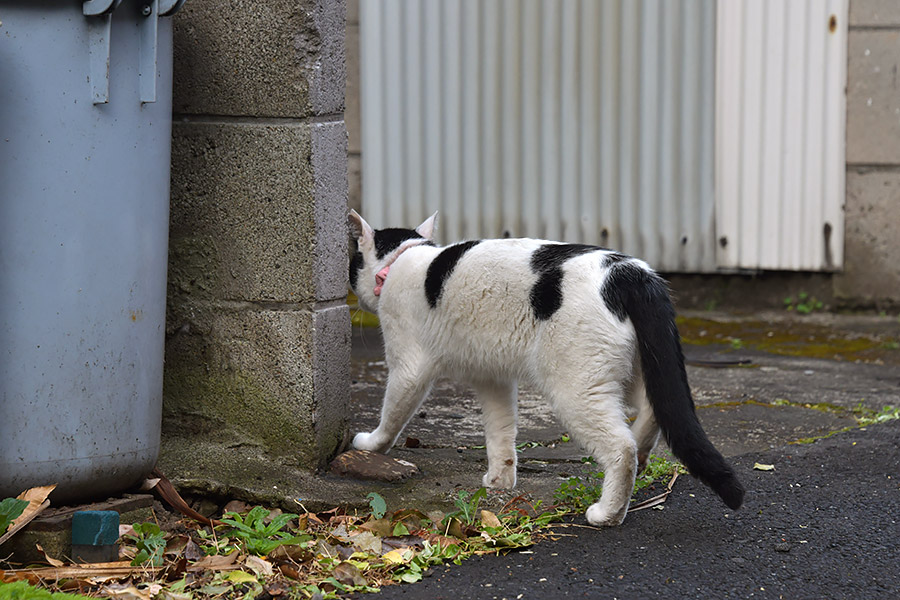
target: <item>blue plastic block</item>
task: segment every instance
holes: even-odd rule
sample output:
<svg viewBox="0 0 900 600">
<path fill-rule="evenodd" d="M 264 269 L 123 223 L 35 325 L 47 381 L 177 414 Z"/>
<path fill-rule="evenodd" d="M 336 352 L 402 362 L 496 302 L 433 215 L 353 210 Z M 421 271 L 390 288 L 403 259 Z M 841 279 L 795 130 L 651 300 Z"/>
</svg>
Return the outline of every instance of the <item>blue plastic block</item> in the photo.
<svg viewBox="0 0 900 600">
<path fill-rule="evenodd" d="M 119 537 L 119 513 L 115 511 L 80 511 L 73 514 L 72 521 L 72 545 L 103 546 L 114 545 Z"/>
</svg>

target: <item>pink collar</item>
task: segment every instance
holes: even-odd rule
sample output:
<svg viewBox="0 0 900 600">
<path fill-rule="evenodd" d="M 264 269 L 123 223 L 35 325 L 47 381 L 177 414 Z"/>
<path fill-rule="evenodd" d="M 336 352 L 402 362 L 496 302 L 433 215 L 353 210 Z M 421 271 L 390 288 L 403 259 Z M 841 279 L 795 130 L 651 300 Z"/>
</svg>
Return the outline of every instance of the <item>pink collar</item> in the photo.
<svg viewBox="0 0 900 600">
<path fill-rule="evenodd" d="M 402 246 L 383 268 L 375 275 L 375 286 L 373 291 L 375 296 L 380 296 L 384 284 L 392 264 L 409 248 L 421 245 L 428 241 L 423 239 L 419 242 Z"/>
</svg>

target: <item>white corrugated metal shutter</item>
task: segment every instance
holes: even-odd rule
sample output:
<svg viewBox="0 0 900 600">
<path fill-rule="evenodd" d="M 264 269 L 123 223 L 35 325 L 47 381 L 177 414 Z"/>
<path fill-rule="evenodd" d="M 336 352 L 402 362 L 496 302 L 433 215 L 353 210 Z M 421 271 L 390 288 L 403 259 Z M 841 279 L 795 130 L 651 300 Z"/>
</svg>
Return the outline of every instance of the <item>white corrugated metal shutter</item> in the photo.
<svg viewBox="0 0 900 600">
<path fill-rule="evenodd" d="M 365 0 L 360 3 L 363 213 L 375 226 L 414 225 L 439 209 L 443 241 L 504 235 L 542 237 L 605 245 L 636 255 L 663 271 L 710 272 L 720 268 L 834 268 L 841 261 L 843 182 L 843 113 L 834 126 L 813 131 L 807 103 L 843 84 L 843 70 L 829 70 L 846 49 L 833 40 L 846 37 L 846 0 L 837 15 L 837 33 L 821 44 L 814 40 L 814 16 L 839 2 L 737 0 L 717 3 L 713 0 Z M 817 98 L 829 115 L 843 110 L 843 87 L 830 98 Z M 784 88 L 768 85 L 781 48 L 790 57 L 777 73 Z M 801 103 L 780 91 L 796 89 L 795 77 L 804 82 Z M 831 228 L 829 249 L 822 241 L 826 221 Z M 806 124 L 800 133 L 790 127 L 800 116 Z M 816 228 L 819 247 L 807 231 Z M 766 35 L 781 40 L 774 47 Z M 778 245 L 769 239 L 778 230 Z"/>
<path fill-rule="evenodd" d="M 441 210 L 440 232 L 444 240 L 511 235 L 549 238 L 606 245 L 643 257 L 662 270 L 710 270 L 715 268 L 713 197 L 714 93 L 714 0 L 654 1 L 541 0 L 469 1 L 385 0 L 361 3 L 362 182 L 364 215 L 376 226 L 417 224 L 435 210 Z"/>
<path fill-rule="evenodd" d="M 807 270 L 832 270 L 843 266 L 845 175 L 845 98 L 848 0 L 730 0 L 719 3 L 717 55 L 716 198 L 717 261 L 720 267 L 731 268 Z"/>
</svg>

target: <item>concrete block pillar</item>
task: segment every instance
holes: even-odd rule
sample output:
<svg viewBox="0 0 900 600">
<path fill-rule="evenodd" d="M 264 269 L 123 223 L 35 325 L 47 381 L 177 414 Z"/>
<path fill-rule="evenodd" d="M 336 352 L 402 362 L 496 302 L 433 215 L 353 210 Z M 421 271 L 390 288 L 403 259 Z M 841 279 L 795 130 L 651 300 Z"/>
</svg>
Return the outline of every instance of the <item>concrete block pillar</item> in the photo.
<svg viewBox="0 0 900 600">
<path fill-rule="evenodd" d="M 900 246 L 896 242 L 896 224 L 900 222 L 900 96 L 897 77 L 900 69 L 900 4 L 892 0 L 851 0 L 848 40 L 847 125 L 847 181 L 845 251 L 844 271 L 836 275 L 834 282 L 835 297 L 844 304 L 889 309 L 900 307 Z"/>
<path fill-rule="evenodd" d="M 167 475 L 185 485 L 228 494 L 277 488 L 265 473 L 311 470 L 325 463 L 343 441 L 349 389 L 349 314 L 345 304 L 347 260 L 347 139 L 344 121 L 344 3 L 336 0 L 274 0 L 256 3 L 224 3 L 213 0 L 190 0 L 175 19 L 175 74 L 169 276 L 162 455 L 159 463 Z"/>
</svg>

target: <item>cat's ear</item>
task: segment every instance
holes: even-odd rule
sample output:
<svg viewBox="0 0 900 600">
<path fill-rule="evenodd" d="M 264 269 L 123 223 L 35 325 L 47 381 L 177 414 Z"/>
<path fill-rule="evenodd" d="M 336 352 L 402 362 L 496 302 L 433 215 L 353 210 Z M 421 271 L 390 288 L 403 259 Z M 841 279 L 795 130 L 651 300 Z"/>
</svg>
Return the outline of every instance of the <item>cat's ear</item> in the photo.
<svg viewBox="0 0 900 600">
<path fill-rule="evenodd" d="M 436 212 L 432 215 L 416 228 L 415 231 L 424 238 L 429 240 L 433 240 L 434 233 L 436 226 L 438 212 Z"/>
<path fill-rule="evenodd" d="M 372 228 L 355 210 L 351 209 L 348 218 L 348 222 L 351 234 L 358 240 L 370 239 L 374 239 L 374 231 Z"/>
</svg>

